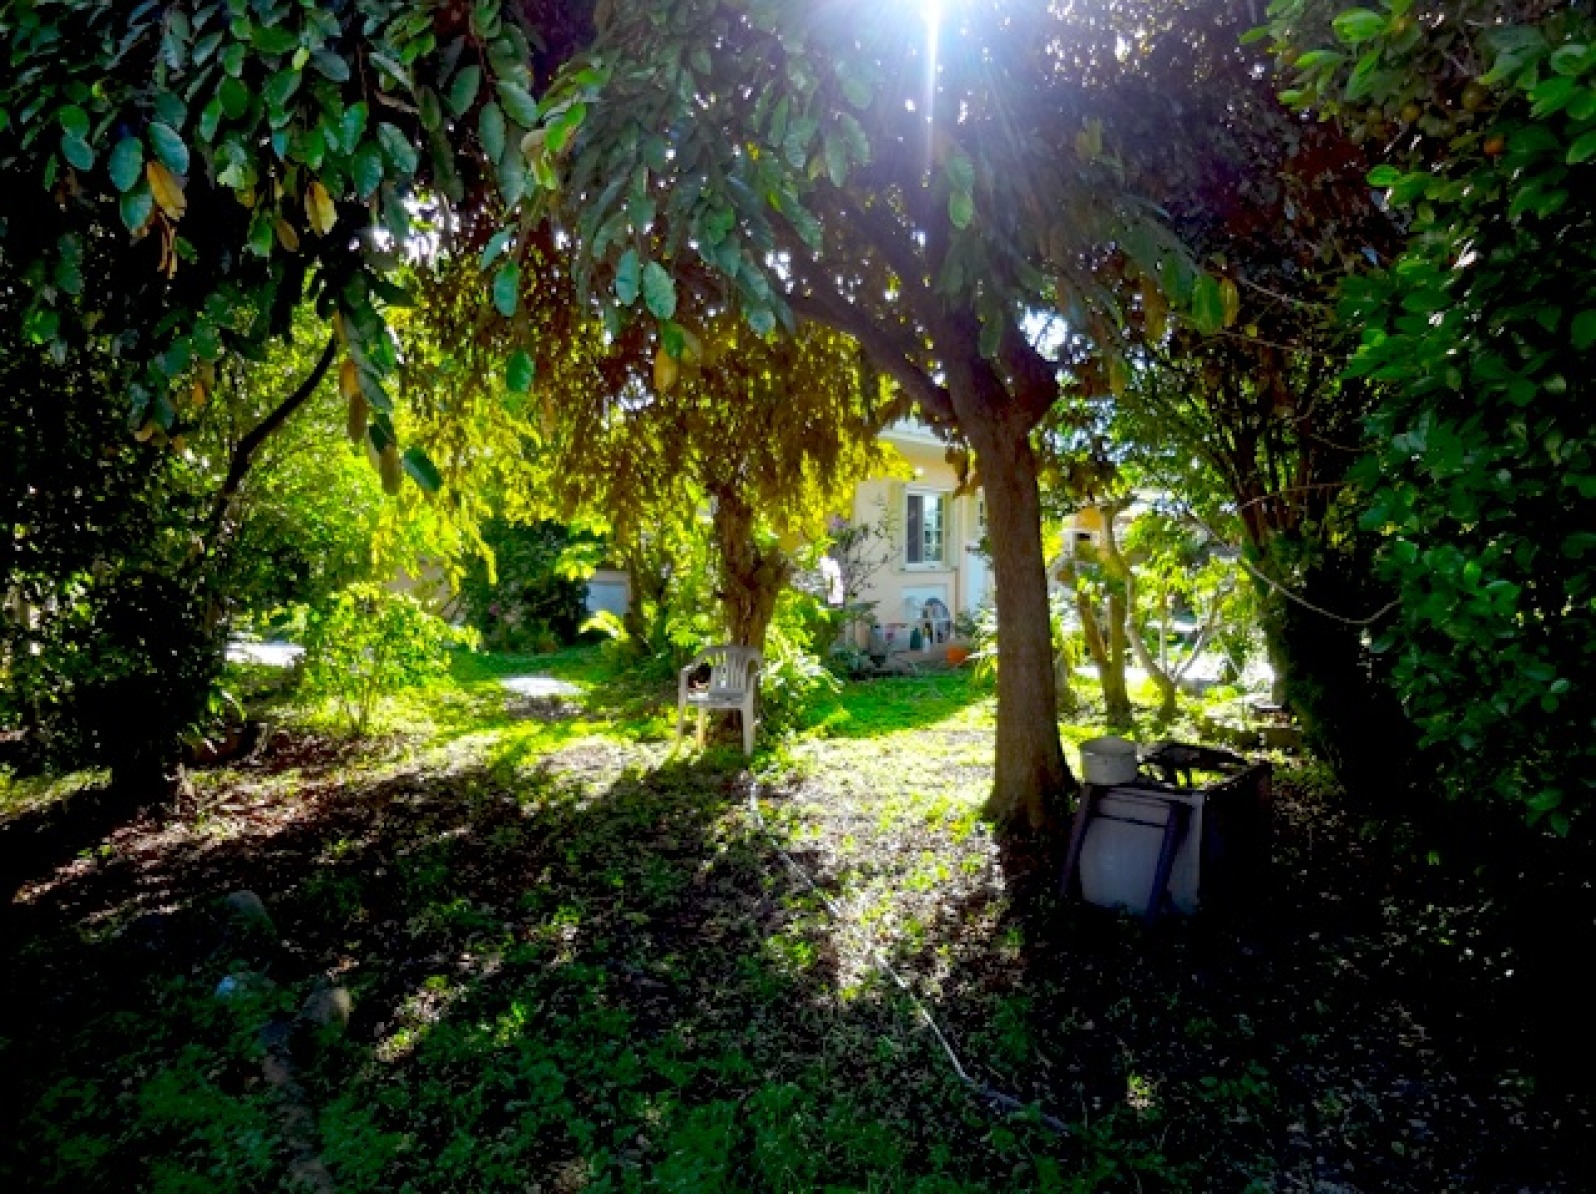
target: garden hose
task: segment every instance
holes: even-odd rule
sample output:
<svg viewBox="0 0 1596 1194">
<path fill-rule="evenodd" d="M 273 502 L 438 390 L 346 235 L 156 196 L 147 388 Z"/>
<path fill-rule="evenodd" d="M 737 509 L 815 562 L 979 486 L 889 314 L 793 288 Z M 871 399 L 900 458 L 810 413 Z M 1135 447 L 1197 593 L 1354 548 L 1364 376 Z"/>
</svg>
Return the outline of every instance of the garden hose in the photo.
<svg viewBox="0 0 1596 1194">
<path fill-rule="evenodd" d="M 897 986 L 907 998 L 921 1021 L 927 1027 L 958 1078 L 975 1096 L 990 1107 L 1014 1116 L 1034 1116 L 1035 1121 L 1060 1135 L 1072 1135 L 1072 1129 L 1061 1120 L 979 1080 L 971 1075 L 942 1029 L 910 985 L 871 938 L 866 940 L 866 946 L 871 962 Z M 838 924 L 846 926 L 849 922 L 843 911 L 784 848 L 766 822 L 758 806 L 759 782 L 750 775 L 748 779 L 748 809 L 755 826 L 804 887 L 815 894 Z"/>
</svg>

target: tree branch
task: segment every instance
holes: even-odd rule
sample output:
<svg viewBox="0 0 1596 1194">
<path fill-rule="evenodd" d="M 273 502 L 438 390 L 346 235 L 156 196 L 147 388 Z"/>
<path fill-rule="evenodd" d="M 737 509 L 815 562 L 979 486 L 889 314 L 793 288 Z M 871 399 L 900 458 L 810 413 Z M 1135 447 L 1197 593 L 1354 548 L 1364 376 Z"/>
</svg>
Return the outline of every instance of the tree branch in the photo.
<svg viewBox="0 0 1596 1194">
<path fill-rule="evenodd" d="M 932 421 L 952 421 L 954 417 L 952 402 L 945 388 L 936 384 L 927 373 L 913 364 L 910 358 L 914 347 L 912 341 L 878 325 L 846 301 L 819 294 L 812 291 L 789 293 L 786 297 L 793 310 L 800 315 L 831 327 L 852 337 L 881 368 L 894 378 Z"/>
<path fill-rule="evenodd" d="M 228 471 L 214 500 L 208 525 L 207 546 L 201 558 L 208 556 L 225 543 L 226 536 L 221 535 L 228 510 L 239 490 L 261 446 L 308 400 L 327 373 L 335 356 L 337 345 L 337 337 L 331 335 L 316 364 L 296 389 L 239 440 L 231 455 Z"/>
</svg>

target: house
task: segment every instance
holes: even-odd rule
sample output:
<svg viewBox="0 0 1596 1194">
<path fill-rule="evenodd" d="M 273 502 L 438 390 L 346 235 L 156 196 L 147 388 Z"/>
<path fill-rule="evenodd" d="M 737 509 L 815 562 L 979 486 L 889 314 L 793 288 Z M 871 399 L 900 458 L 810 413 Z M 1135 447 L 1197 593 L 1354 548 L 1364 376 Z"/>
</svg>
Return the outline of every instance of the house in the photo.
<svg viewBox="0 0 1596 1194">
<path fill-rule="evenodd" d="M 856 528 L 869 528 L 866 576 L 847 595 L 848 600 L 871 605 L 874 618 L 895 641 L 900 634 L 906 642 L 917 625 L 930 644 L 952 638 L 954 619 L 963 613 L 974 614 L 991 595 L 990 563 L 981 545 L 985 532 L 984 502 L 979 492 L 961 494 L 957 472 L 946 458 L 946 444 L 921 423 L 905 419 L 888 427 L 880 436 L 903 460 L 897 475 L 869 478 L 856 486 L 850 510 L 837 512 Z M 590 614 L 603 610 L 623 615 L 631 598 L 626 572 L 603 568 L 589 577 L 586 601 Z"/>
<path fill-rule="evenodd" d="M 946 444 L 921 423 L 906 419 L 890 426 L 880 437 L 907 462 L 909 476 L 871 478 L 857 485 L 848 518 L 855 527 L 879 527 L 883 530 L 874 567 L 853 597 L 873 606 L 875 620 L 888 635 L 909 634 L 918 626 L 931 643 L 952 637 L 952 620 L 962 614 L 974 614 L 991 595 L 990 561 L 983 548 L 986 509 L 980 492 L 960 492 L 958 473 L 946 457 Z"/>
</svg>

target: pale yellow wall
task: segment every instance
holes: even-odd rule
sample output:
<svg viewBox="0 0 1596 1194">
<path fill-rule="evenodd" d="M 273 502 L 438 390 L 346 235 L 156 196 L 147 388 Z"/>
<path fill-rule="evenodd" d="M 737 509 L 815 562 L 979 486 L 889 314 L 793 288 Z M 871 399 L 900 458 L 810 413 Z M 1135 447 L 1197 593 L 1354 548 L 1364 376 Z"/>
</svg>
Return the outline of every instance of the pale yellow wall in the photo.
<svg viewBox="0 0 1596 1194">
<path fill-rule="evenodd" d="M 913 478 L 872 478 L 857 486 L 850 518 L 857 524 L 875 525 L 889 509 L 893 531 L 892 559 L 871 577 L 861 599 L 875 603 L 875 617 L 880 624 L 908 623 L 907 597 L 940 596 L 954 615 L 965 609 L 970 595 L 970 557 L 965 548 L 979 540 L 977 496 L 969 495 L 954 496 L 959 481 L 953 466 L 946 461 L 942 444 L 892 439 L 893 444 L 915 470 Z M 906 494 L 917 491 L 938 492 L 948 500 L 943 566 L 910 565 L 905 562 L 904 529 Z"/>
</svg>

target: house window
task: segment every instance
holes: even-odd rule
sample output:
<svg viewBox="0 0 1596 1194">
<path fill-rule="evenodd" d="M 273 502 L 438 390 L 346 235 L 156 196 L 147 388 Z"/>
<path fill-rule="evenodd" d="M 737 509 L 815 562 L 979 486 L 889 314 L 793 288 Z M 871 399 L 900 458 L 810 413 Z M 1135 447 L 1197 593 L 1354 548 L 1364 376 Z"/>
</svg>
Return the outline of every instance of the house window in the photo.
<svg viewBox="0 0 1596 1194">
<path fill-rule="evenodd" d="M 947 497 L 944 493 L 907 493 L 906 528 L 906 564 L 912 566 L 943 566 L 945 558 Z"/>
</svg>

